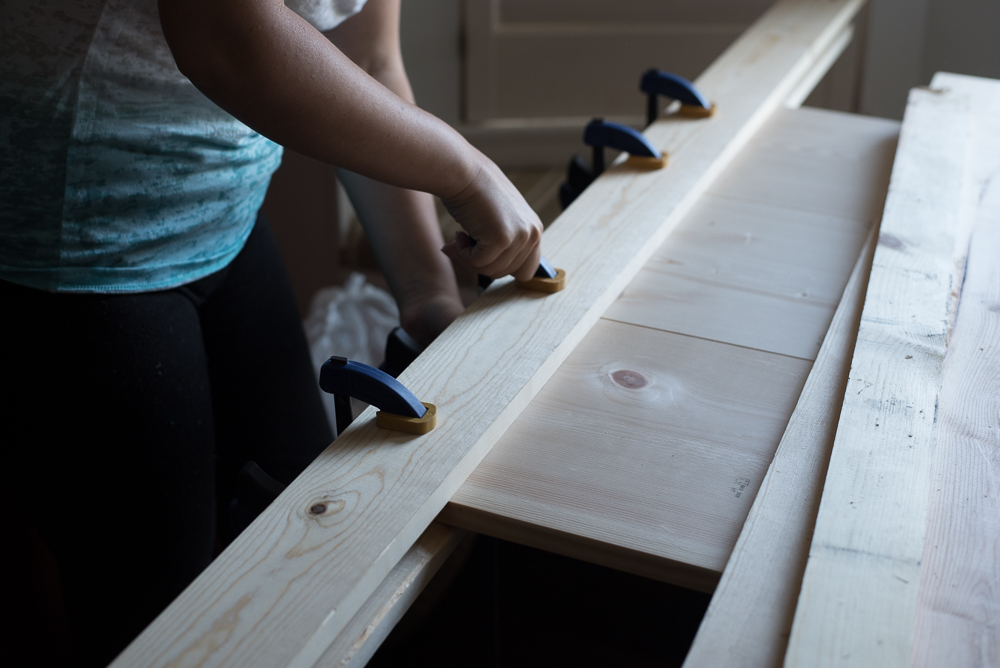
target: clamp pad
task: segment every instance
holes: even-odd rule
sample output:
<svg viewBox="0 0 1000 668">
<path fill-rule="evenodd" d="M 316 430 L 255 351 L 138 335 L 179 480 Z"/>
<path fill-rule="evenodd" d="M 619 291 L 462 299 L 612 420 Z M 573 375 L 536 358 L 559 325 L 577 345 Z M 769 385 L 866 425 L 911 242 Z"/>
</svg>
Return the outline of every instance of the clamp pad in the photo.
<svg viewBox="0 0 1000 668">
<path fill-rule="evenodd" d="M 380 411 L 376 411 L 376 423 L 378 427 L 419 435 L 425 434 L 436 428 L 436 405 L 425 402 L 420 402 L 427 409 L 422 417 L 416 418 Z"/>
<path fill-rule="evenodd" d="M 716 111 L 716 104 L 713 102 L 709 108 L 705 108 L 697 105 L 681 104 L 677 114 L 680 116 L 690 118 L 707 118 L 713 116 Z"/>
<path fill-rule="evenodd" d="M 641 156 L 629 156 L 625 163 L 628 167 L 651 170 L 661 169 L 667 166 L 668 162 L 668 155 L 664 152 L 660 158 Z"/>
<path fill-rule="evenodd" d="M 556 269 L 556 276 L 552 278 L 541 276 L 535 276 L 526 281 L 515 280 L 516 287 L 530 289 L 546 293 L 554 293 L 562 290 L 566 284 L 566 272 L 561 269 Z"/>
</svg>

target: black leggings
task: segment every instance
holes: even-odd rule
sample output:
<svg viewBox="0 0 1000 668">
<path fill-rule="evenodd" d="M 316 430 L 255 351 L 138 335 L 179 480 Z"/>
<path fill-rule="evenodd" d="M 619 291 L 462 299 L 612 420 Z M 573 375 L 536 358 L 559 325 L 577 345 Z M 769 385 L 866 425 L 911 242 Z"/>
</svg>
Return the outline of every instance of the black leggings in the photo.
<svg viewBox="0 0 1000 668">
<path fill-rule="evenodd" d="M 234 473 L 249 459 L 281 482 L 288 483 L 332 440 L 290 286 L 270 229 L 260 218 L 244 249 L 227 269 L 176 289 L 138 294 L 62 294 L 39 291 L 0 281 L 0 350 L 4 356 L 1 402 L 3 448 L 8 461 L 5 501 L 17 522 L 27 523 L 55 559 L 73 665 L 105 665 L 210 563 L 216 545 L 217 507 L 226 505 Z"/>
</svg>

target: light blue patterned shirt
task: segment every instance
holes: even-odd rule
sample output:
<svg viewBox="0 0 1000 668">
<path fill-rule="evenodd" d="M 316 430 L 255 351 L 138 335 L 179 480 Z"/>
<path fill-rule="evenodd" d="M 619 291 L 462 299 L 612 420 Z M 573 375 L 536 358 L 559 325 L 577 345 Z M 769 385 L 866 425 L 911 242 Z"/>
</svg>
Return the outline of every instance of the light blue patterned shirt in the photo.
<svg viewBox="0 0 1000 668">
<path fill-rule="evenodd" d="M 250 233 L 271 176 L 281 161 L 281 147 L 250 129 L 208 100 L 178 70 L 160 29 L 156 0 L 5 0 L 0 7 L 0 193 L 0 279 L 44 290 L 74 292 L 132 292 L 164 289 L 194 281 L 226 266 L 239 252 Z M 359 10 L 365 0 L 288 0 L 287 5 L 323 31 Z"/>
</svg>

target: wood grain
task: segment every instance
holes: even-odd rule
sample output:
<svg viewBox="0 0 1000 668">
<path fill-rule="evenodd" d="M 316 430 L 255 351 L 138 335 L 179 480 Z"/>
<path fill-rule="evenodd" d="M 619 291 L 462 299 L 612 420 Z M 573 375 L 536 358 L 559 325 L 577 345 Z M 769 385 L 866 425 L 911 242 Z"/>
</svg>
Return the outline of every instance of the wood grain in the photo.
<svg viewBox="0 0 1000 668">
<path fill-rule="evenodd" d="M 729 175 L 723 175 L 708 190 L 708 194 L 808 211 L 824 215 L 876 223 L 881 220 L 885 197 L 899 133 L 899 122 L 831 111 L 805 108 L 775 115 L 783 120 L 781 124 L 763 128 L 754 141 L 762 153 L 755 157 L 744 153 L 734 159 Z M 810 178 L 820 160 L 837 178 Z M 786 178 L 776 182 L 766 177 L 773 166 L 781 169 Z M 844 192 L 854 194 L 845 198 Z"/>
<path fill-rule="evenodd" d="M 969 110 L 967 99 L 951 92 L 914 89 L 904 120 L 847 388 L 785 661 L 786 666 L 903 666 L 910 660 L 939 390 L 946 341 L 948 308 L 955 271 L 952 260 L 968 142 Z"/>
<path fill-rule="evenodd" d="M 545 232 L 545 254 L 571 276 L 567 289 L 549 297 L 517 290 L 509 280 L 498 281 L 400 377 L 418 397 L 439 406 L 438 428 L 419 439 L 376 429 L 370 408 L 329 448 L 118 657 L 115 666 L 313 666 L 481 460 L 716 177 L 797 84 L 860 7 L 861 0 L 782 0 L 723 54 L 696 83 L 719 105 L 720 113 L 704 121 L 667 118 L 647 130 L 650 141 L 671 151 L 671 166 L 663 171 L 637 173 L 620 164 L 612 166 Z"/>
<path fill-rule="evenodd" d="M 973 232 L 957 318 L 944 363 L 937 436 L 932 472 L 926 537 L 923 552 L 913 660 L 914 667 L 957 666 L 1000 666 L 1000 460 L 1000 262 L 1000 118 L 1000 81 L 938 74 L 931 84 L 937 88 L 947 88 L 970 95 L 974 112 L 972 169 L 968 179 L 976 195 Z"/>
<path fill-rule="evenodd" d="M 762 668 L 782 665 L 824 481 L 846 385 L 875 245 L 875 235 L 871 235 L 856 264 L 829 329 L 743 528 L 684 664 L 685 668 L 712 667 L 737 663 Z"/>
<path fill-rule="evenodd" d="M 461 541 L 467 533 L 433 522 L 389 574 L 336 639 L 326 650 L 315 665 L 325 668 L 360 668 L 365 665 Z"/>
<path fill-rule="evenodd" d="M 601 320 L 455 496 L 440 520 L 468 527 L 460 507 L 468 507 L 666 560 L 663 580 L 672 580 L 672 561 L 720 573 L 807 375 L 810 362 L 632 325 Z"/>
<path fill-rule="evenodd" d="M 767 353 L 798 348 L 811 356 L 818 349 L 838 298 L 832 295 L 847 282 L 870 221 L 831 216 L 783 204 L 706 195 L 680 225 L 455 495 L 440 518 L 458 526 L 689 587 L 711 591 L 727 559 L 810 368 L 809 360 Z M 869 191 L 888 181 L 885 151 L 895 146 L 891 133 L 898 123 L 805 109 L 778 112 L 720 179 L 739 184 L 741 173 L 758 178 L 764 162 L 770 178 L 780 183 L 792 172 L 811 174 L 824 194 L 840 182 L 842 200 L 876 200 Z M 804 166 L 792 144 L 772 141 L 787 124 L 814 153 L 814 161 Z M 634 370 L 646 385 L 627 389 L 614 382 L 615 371 Z M 871 170 L 869 163 L 882 164 L 886 174 L 859 184 L 850 175 Z M 843 160 L 835 151 L 850 146 L 853 159 Z M 768 338 L 776 345 L 767 348 L 751 337 Z M 632 318 L 632 323 L 612 323 L 610 317 Z M 764 158 L 777 151 L 786 161 Z M 673 334 L 656 329 L 666 321 Z"/>
<path fill-rule="evenodd" d="M 880 219 L 899 123 L 832 112 L 804 109 L 779 111 L 737 159 L 606 313 L 608 318 L 807 359 L 814 359 L 869 226 Z"/>
</svg>

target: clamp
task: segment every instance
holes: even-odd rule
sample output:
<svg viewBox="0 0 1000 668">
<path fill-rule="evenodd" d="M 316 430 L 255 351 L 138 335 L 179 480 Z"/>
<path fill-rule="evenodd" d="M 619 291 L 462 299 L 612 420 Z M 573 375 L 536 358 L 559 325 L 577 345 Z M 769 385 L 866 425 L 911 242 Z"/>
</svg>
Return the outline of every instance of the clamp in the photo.
<svg viewBox="0 0 1000 668">
<path fill-rule="evenodd" d="M 355 397 L 380 409 L 376 414 L 376 424 L 380 427 L 419 435 L 427 433 L 435 427 L 437 410 L 434 404 L 419 401 L 404 385 L 388 374 L 373 367 L 341 357 L 333 356 L 321 366 L 319 386 L 326 392 L 334 394 L 338 437 L 354 421 L 350 398 Z"/>
<path fill-rule="evenodd" d="M 660 169 L 667 165 L 667 156 L 650 144 L 640 132 L 630 127 L 598 118 L 593 120 L 585 128 L 583 142 L 592 147 L 592 162 L 589 169 L 578 156 L 573 156 L 568 169 L 568 179 L 560 186 L 560 201 L 564 210 L 591 183 L 605 170 L 604 148 L 612 148 L 629 154 L 626 165 L 643 169 Z"/>
<path fill-rule="evenodd" d="M 695 118 L 704 118 L 712 116 L 715 112 L 715 105 L 707 100 L 690 81 L 677 75 L 652 68 L 645 72 L 640 81 L 640 90 L 648 95 L 647 112 L 647 124 L 652 124 L 658 116 L 659 110 L 658 99 L 660 95 L 681 102 L 678 115 Z"/>
<path fill-rule="evenodd" d="M 545 293 L 553 293 L 561 291 L 565 287 L 567 279 L 566 272 L 562 269 L 557 269 L 542 255 L 539 264 L 533 277 L 525 281 L 514 279 L 517 287 L 529 289 Z M 477 277 L 478 294 L 481 294 L 493 283 L 494 279 L 479 273 Z"/>
<path fill-rule="evenodd" d="M 379 369 L 396 379 L 425 349 L 400 326 L 397 326 L 388 333 L 385 351 L 385 358 Z"/>
</svg>

